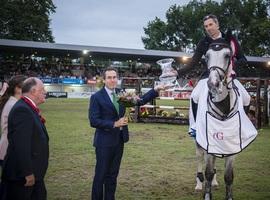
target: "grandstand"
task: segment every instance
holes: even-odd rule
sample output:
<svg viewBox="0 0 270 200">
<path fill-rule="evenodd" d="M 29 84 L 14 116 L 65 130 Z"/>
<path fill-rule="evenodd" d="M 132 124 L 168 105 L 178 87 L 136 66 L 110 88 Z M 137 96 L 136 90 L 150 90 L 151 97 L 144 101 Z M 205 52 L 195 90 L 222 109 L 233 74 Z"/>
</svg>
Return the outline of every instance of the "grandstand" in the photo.
<svg viewBox="0 0 270 200">
<path fill-rule="evenodd" d="M 100 76 L 104 67 L 109 65 L 119 68 L 120 77 L 125 77 L 157 79 L 161 72 L 159 67 L 156 63 L 157 60 L 165 58 L 174 58 L 175 62 L 173 67 L 180 67 L 185 64 L 192 54 L 181 52 L 135 49 L 104 47 L 51 43 L 47 43 L 28 41 L 12 40 L 0 39 L 0 78 L 4 80 L 8 79 L 12 76 L 18 74 L 23 74 L 31 76 L 38 76 L 45 82 L 48 92 L 64 92 L 76 94 L 77 92 L 81 96 L 86 96 L 93 92 L 100 83 Z M 248 66 L 242 69 L 237 69 L 238 76 L 247 77 L 270 77 L 270 58 L 248 56 Z M 188 79 L 198 77 L 203 69 L 202 63 L 197 69 L 191 72 L 184 78 Z"/>
</svg>

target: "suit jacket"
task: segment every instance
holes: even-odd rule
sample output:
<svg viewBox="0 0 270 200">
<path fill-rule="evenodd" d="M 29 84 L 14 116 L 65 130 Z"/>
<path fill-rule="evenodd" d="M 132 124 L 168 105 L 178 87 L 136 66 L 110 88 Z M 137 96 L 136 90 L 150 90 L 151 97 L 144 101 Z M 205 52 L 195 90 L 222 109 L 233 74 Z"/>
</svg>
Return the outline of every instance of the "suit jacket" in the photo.
<svg viewBox="0 0 270 200">
<path fill-rule="evenodd" d="M 119 115 L 117 112 L 109 96 L 104 87 L 103 88 L 91 96 L 89 110 L 89 115 L 90 125 L 96 129 L 94 139 L 94 143 L 93 141 L 95 147 L 103 147 L 114 146 L 118 144 L 123 141 L 124 142 L 128 142 L 129 138 L 128 126 L 123 126 L 121 131 L 120 128 L 114 128 L 114 122 L 118 120 L 125 115 L 125 107 L 120 104 L 119 107 Z M 138 100 L 138 105 L 143 105 L 150 101 L 154 98 L 158 96 L 158 94 L 153 88 L 143 96 L 139 102 Z"/>
<path fill-rule="evenodd" d="M 24 180 L 27 175 L 34 174 L 36 180 L 42 180 L 44 177 L 48 166 L 49 148 L 48 141 L 49 143 L 49 138 L 46 129 L 44 125 L 41 121 L 39 115 L 27 104 L 21 99 L 13 106 L 10 112 L 8 119 L 8 138 L 9 144 L 4 162 L 2 175 L 3 179 L 17 181 Z"/>
</svg>

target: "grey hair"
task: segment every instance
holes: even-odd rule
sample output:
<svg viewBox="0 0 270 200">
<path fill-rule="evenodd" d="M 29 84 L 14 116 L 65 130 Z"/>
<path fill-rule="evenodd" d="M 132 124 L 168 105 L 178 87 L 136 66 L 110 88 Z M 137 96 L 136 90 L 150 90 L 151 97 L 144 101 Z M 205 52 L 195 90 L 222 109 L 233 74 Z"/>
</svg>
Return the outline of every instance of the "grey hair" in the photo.
<svg viewBox="0 0 270 200">
<path fill-rule="evenodd" d="M 30 92 L 33 87 L 37 85 L 37 81 L 35 77 L 29 77 L 31 78 L 27 78 L 23 83 L 22 88 L 22 92 L 23 94 L 26 93 Z"/>
</svg>

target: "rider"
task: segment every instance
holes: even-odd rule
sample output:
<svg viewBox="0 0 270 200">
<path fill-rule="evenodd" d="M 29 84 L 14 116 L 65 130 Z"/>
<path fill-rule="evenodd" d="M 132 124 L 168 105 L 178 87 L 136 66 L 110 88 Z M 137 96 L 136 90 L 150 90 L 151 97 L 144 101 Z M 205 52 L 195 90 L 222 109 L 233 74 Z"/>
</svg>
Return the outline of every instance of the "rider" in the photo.
<svg viewBox="0 0 270 200">
<path fill-rule="evenodd" d="M 219 24 L 218 20 L 216 16 L 212 14 L 208 14 L 210 15 L 206 15 L 203 19 L 203 24 L 206 34 L 199 42 L 190 62 L 179 69 L 177 69 L 178 76 L 183 76 L 197 66 L 198 66 L 198 64 L 201 60 L 202 56 L 206 54 L 207 50 L 209 49 L 209 45 L 212 43 L 226 42 L 230 45 L 233 52 L 230 69 L 231 76 L 235 78 L 235 72 L 232 70 L 236 67 L 244 66 L 247 65 L 247 60 L 243 53 L 240 45 L 237 40 L 231 33 L 231 31 L 229 31 L 225 34 L 219 30 Z M 195 121 L 196 117 L 197 105 L 192 101 L 191 101 L 193 109 L 192 110 L 193 115 Z M 209 75 L 209 71 L 207 68 L 202 74 L 200 78 L 203 79 L 203 78 L 207 78 Z"/>
<path fill-rule="evenodd" d="M 201 59 L 203 55 L 205 55 L 208 49 L 210 44 L 213 43 L 223 42 L 225 41 L 235 50 L 233 56 L 233 67 L 243 66 L 247 64 L 247 60 L 244 55 L 240 46 L 237 40 L 231 33 L 231 31 L 229 31 L 225 34 L 219 30 L 219 24 L 218 20 L 216 16 L 212 14 L 209 14 L 203 18 L 203 24 L 206 34 L 199 42 L 195 51 L 194 55 L 193 55 L 191 60 L 188 64 L 177 70 L 178 74 L 182 76 L 197 66 Z M 205 70 L 207 71 L 203 73 L 202 78 L 206 78 L 209 74 L 208 70 Z"/>
<path fill-rule="evenodd" d="M 187 73 L 193 69 L 198 65 L 201 60 L 202 56 L 205 55 L 211 43 L 217 43 L 221 42 L 222 43 L 226 42 L 230 45 L 233 52 L 230 69 L 230 73 L 232 77 L 235 77 L 235 73 L 233 70 L 235 67 L 247 65 L 247 61 L 237 40 L 231 33 L 229 30 L 226 34 L 219 30 L 219 23 L 217 18 L 214 14 L 209 14 L 203 18 L 203 24 L 206 34 L 199 42 L 196 49 L 194 54 L 191 60 L 188 64 L 177 70 L 179 76 L 182 76 Z M 202 172 L 203 152 L 202 148 L 196 147 L 196 154 L 198 162 L 198 168 L 197 175 L 196 179 L 197 183 L 195 190 L 202 190 L 202 182 L 204 181 L 204 177 Z M 192 120 L 196 120 L 197 105 L 191 98 L 190 114 L 191 116 L 190 124 L 194 122 Z M 201 79 L 209 77 L 209 71 L 207 68 L 200 77 Z M 190 128 L 190 133 L 193 137 L 197 136 L 195 130 Z M 214 175 L 212 185 L 219 185 L 216 181 L 216 175 Z"/>
</svg>

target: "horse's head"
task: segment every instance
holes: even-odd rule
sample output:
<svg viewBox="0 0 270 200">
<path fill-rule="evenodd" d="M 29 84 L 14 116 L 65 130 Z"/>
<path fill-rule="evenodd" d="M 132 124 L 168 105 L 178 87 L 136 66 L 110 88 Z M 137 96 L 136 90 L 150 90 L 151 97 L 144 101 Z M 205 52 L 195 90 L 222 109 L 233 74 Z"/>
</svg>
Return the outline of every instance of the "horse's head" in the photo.
<svg viewBox="0 0 270 200">
<path fill-rule="evenodd" d="M 230 46 L 226 43 L 212 43 L 209 48 L 205 56 L 207 66 L 210 72 L 208 82 L 208 86 L 210 93 L 214 96 L 221 94 L 223 91 L 224 86 L 227 86 L 227 76 L 228 70 L 230 63 L 230 61 L 232 54 Z"/>
</svg>

